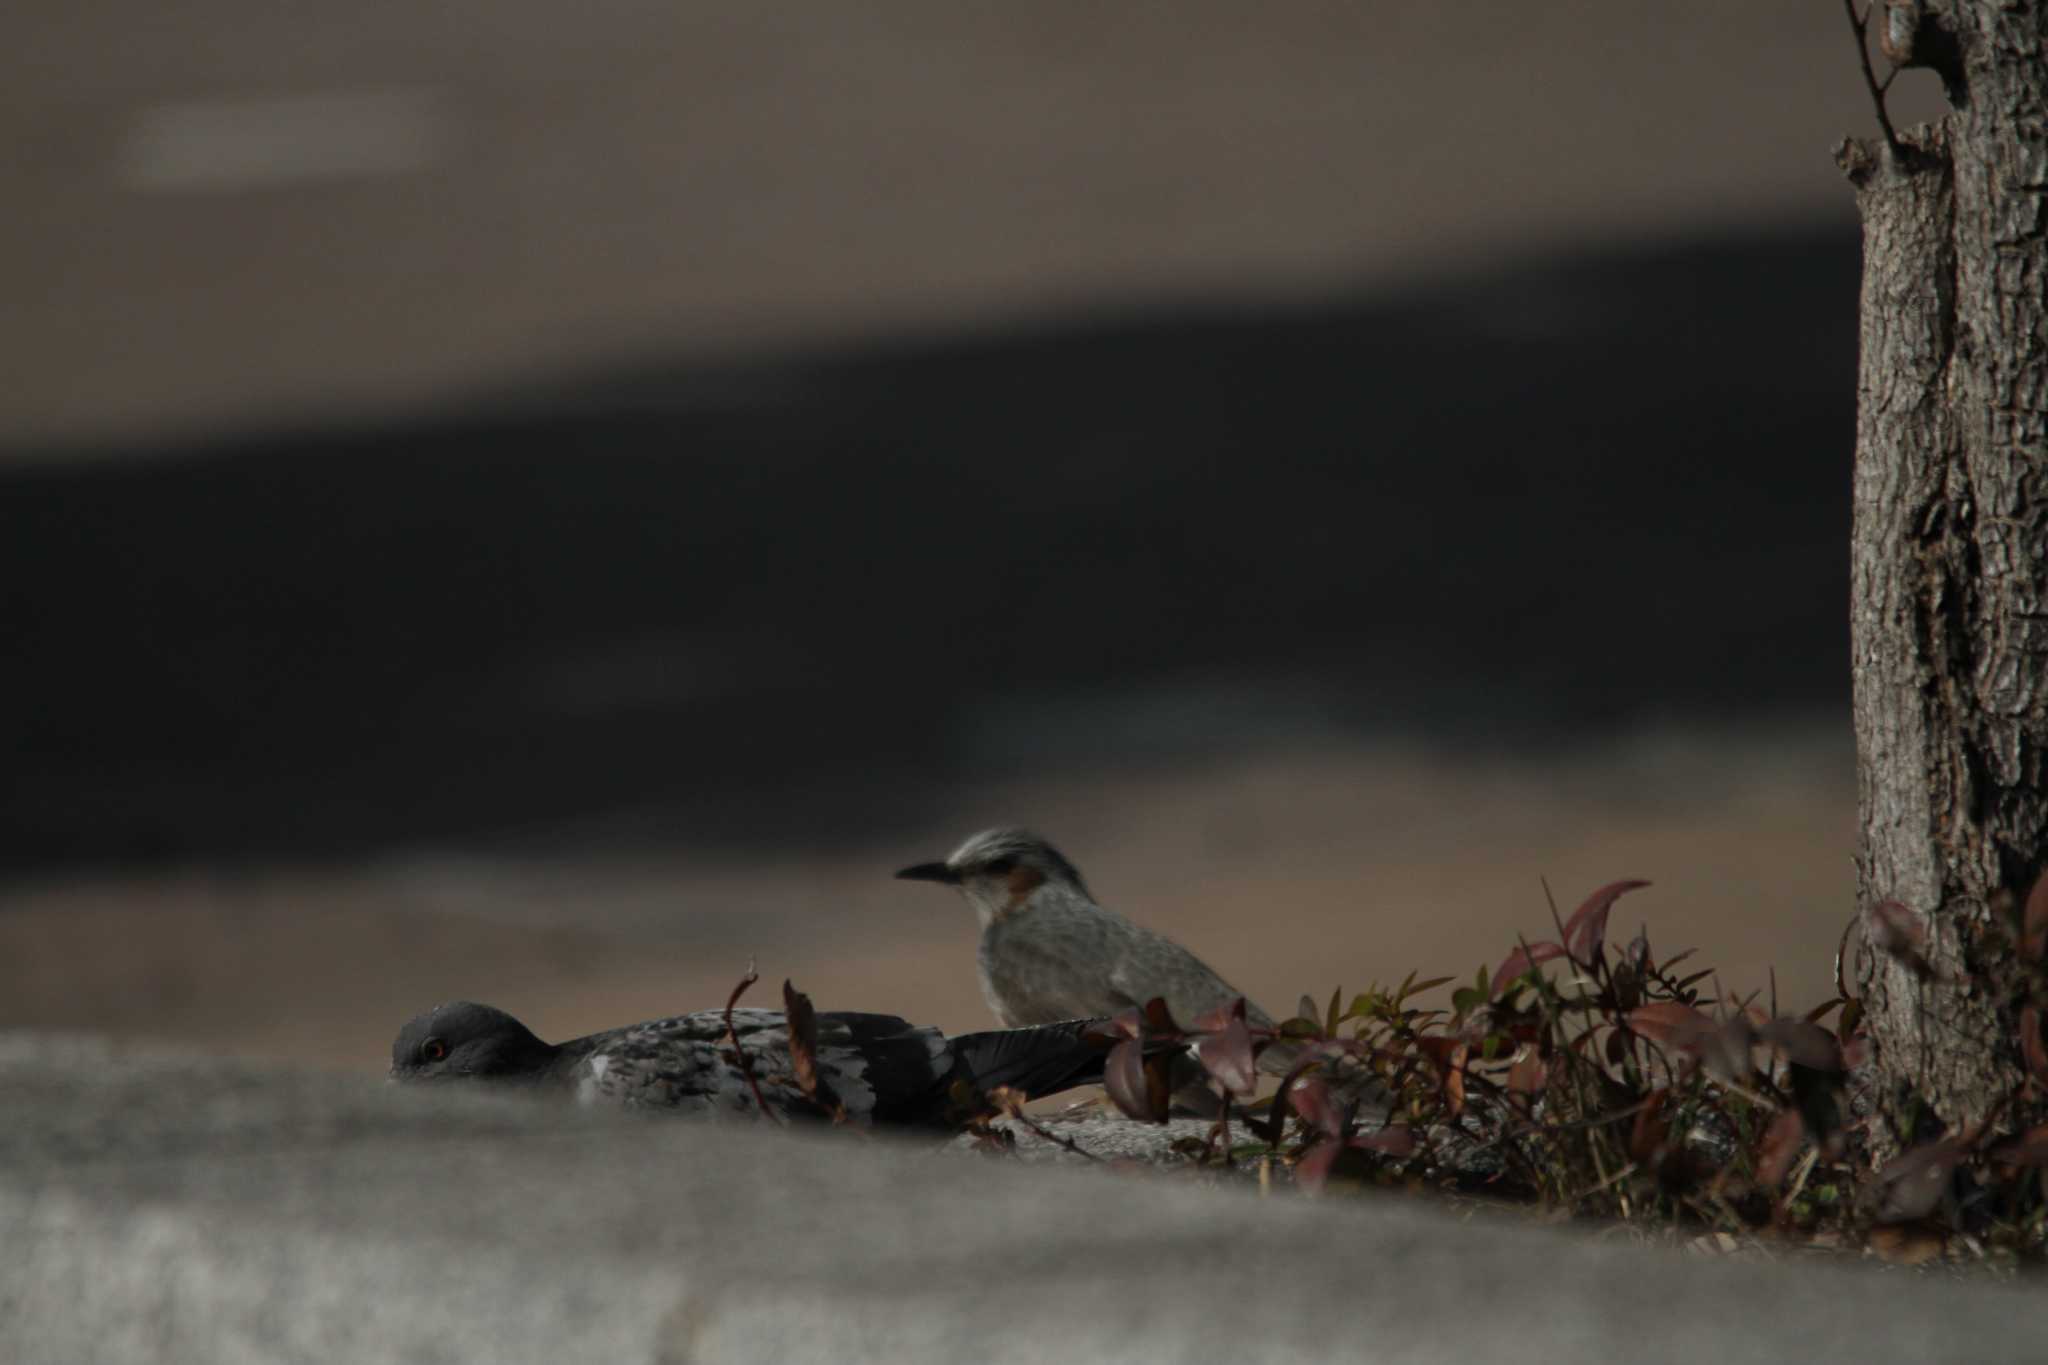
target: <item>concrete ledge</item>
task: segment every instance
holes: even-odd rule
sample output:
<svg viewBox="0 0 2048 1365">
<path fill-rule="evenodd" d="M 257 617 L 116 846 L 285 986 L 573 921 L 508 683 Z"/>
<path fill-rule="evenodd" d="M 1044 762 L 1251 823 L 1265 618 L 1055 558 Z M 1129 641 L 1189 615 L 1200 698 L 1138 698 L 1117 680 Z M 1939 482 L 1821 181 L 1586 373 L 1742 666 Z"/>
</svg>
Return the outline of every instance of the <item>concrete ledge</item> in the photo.
<svg viewBox="0 0 2048 1365">
<path fill-rule="evenodd" d="M 2039 1344 L 2019 1292 L 1893 1273 L 1703 1262 L 1512 1226 L 1462 1225 L 1402 1200 L 1267 1200 L 1166 1178 L 1025 1166 L 882 1140 L 582 1114 L 486 1094 L 427 1094 L 323 1076 L 271 1075 L 201 1061 L 116 1055 L 81 1044 L 0 1040 L 0 1096 L 8 1116 L 0 1160 L 0 1357 L 13 1362 L 979 1360 L 1515 1360 L 1735 1362 L 1811 1355 L 1871 1361 L 2025 1358 Z"/>
</svg>

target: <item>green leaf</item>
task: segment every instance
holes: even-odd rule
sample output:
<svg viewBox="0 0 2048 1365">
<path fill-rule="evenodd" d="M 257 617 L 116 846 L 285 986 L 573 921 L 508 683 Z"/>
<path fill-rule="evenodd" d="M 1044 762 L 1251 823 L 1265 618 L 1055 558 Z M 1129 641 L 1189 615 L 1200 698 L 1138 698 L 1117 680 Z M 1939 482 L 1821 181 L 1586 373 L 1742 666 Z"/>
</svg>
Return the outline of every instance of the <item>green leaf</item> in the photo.
<svg viewBox="0 0 2048 1365">
<path fill-rule="evenodd" d="M 1412 980 L 1411 972 L 1411 980 L 1404 984 L 1396 998 L 1397 1002 L 1404 1001 L 1411 996 L 1449 984 L 1454 978 L 1447 976 L 1432 978 L 1417 982 Z"/>
</svg>

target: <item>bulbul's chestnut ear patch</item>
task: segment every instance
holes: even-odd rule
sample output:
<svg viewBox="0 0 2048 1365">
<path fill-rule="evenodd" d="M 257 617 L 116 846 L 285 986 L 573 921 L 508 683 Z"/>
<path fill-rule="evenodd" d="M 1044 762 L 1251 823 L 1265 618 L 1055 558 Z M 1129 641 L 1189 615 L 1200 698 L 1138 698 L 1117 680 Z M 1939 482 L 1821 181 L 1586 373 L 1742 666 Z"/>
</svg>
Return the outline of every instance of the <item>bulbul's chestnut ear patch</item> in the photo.
<svg viewBox="0 0 2048 1365">
<path fill-rule="evenodd" d="M 1005 913 L 1013 912 L 1021 908 L 1024 903 L 1045 881 L 1045 874 L 1027 865 L 1019 865 L 1012 868 L 1006 879 L 1009 895 Z"/>
</svg>

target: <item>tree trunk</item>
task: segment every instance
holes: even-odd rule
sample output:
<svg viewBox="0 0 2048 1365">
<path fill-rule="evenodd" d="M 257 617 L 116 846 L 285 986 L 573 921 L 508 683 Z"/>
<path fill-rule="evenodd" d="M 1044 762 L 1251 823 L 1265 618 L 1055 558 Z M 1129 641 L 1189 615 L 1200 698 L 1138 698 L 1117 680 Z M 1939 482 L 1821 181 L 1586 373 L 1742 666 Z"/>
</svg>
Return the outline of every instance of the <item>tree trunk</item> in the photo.
<svg viewBox="0 0 2048 1365">
<path fill-rule="evenodd" d="M 1984 986 L 1983 958 L 2011 938 L 1990 930 L 1996 909 L 2023 895 L 2048 859 L 2048 801 L 2042 790 L 2048 727 L 2048 234 L 2048 65 L 2044 65 L 2044 0 L 1892 0 L 1875 18 L 1886 55 L 1938 70 L 1953 112 L 1900 138 L 1844 143 L 1837 158 L 1857 189 L 1865 236 L 1852 574 L 1854 712 L 1859 751 L 1859 913 L 1869 940 L 1884 941 L 1874 908 L 1887 899 L 1903 904 L 1935 970 L 1917 970 L 1910 953 L 1863 951 L 1851 959 L 1874 1047 L 1868 1092 L 1882 1121 L 1879 1150 L 1973 1122 L 1994 1109 L 2021 1078 L 2013 1003 Z"/>
</svg>

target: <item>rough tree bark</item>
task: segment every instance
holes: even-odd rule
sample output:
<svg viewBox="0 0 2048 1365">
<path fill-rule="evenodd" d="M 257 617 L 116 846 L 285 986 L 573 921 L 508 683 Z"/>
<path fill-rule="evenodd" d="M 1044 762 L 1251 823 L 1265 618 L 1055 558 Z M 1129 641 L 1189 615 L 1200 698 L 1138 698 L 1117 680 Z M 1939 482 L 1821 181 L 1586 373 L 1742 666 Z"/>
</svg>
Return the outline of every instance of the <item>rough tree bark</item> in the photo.
<svg viewBox="0 0 2048 1365">
<path fill-rule="evenodd" d="M 2048 69 L 2042 0 L 1873 0 L 1880 50 L 1897 64 L 1933 67 L 1946 87 L 1952 112 L 1937 123 L 1896 135 L 1878 103 L 1884 138 L 1843 143 L 1837 158 L 1856 189 L 1864 226 L 1859 412 L 1854 489 L 1852 640 L 1860 793 L 1859 912 L 1871 942 L 1885 933 L 1872 911 L 1887 899 L 1904 905 L 1936 971 L 1917 971 L 1900 955 L 1868 950 L 1852 958 L 1874 1045 L 1869 1094 L 1891 1129 L 1880 1146 L 1910 1142 L 1984 1118 L 2019 1081 L 2018 1035 L 2010 1004 L 1972 980 L 1996 908 L 2025 893 L 2048 859 L 2048 801 L 2042 786 L 2048 745 Z"/>
</svg>

